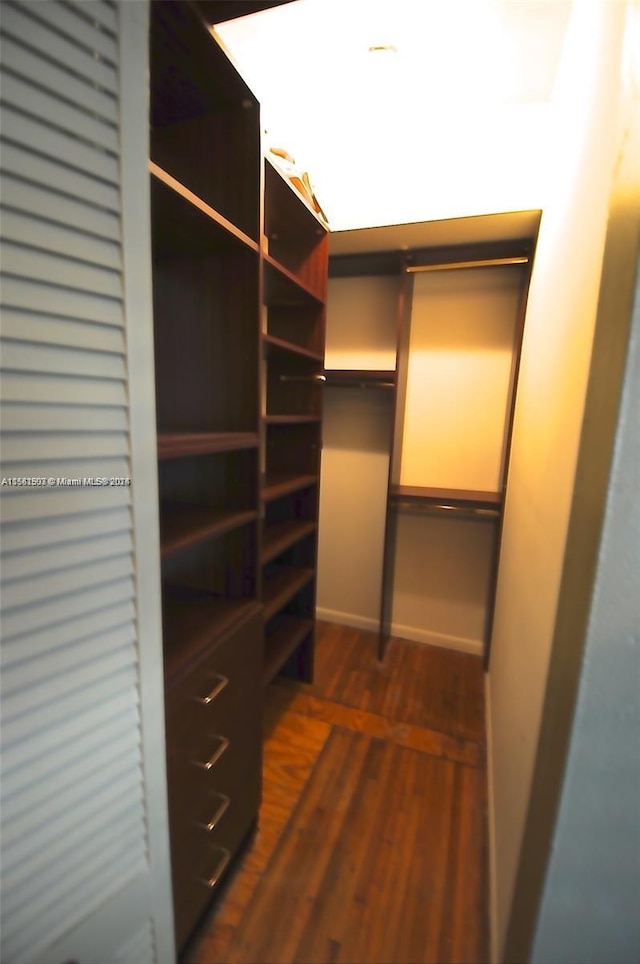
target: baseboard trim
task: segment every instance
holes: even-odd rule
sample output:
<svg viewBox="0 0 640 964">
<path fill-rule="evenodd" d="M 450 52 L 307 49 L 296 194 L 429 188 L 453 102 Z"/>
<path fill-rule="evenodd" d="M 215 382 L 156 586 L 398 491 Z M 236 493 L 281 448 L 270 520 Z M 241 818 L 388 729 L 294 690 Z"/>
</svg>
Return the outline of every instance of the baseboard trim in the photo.
<svg viewBox="0 0 640 964">
<path fill-rule="evenodd" d="M 483 651 L 482 641 L 469 638 L 453 636 L 421 629 L 422 628 L 393 623 L 391 630 L 393 636 L 424 644 L 474 655 L 481 656 Z"/>
<path fill-rule="evenodd" d="M 482 641 L 432 632 L 415 627 L 392 623 L 391 635 L 404 639 L 428 645 L 473 655 L 481 656 L 483 651 Z M 379 628 L 378 620 L 370 617 L 320 607 L 316 608 L 316 618 L 321 620 L 367 631 L 378 632 Z"/>
<path fill-rule="evenodd" d="M 337 611 L 330 609 L 319 607 L 316 610 L 316 618 L 321 620 L 367 631 L 378 632 L 379 628 L 379 624 L 378 620 L 373 618 Z"/>
</svg>

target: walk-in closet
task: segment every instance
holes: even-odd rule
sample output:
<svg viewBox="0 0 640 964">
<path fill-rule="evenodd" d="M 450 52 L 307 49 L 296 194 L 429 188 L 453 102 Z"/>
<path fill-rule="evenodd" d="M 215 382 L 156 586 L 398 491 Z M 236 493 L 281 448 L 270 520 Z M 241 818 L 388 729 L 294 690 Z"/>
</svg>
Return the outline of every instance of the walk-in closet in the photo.
<svg viewBox="0 0 640 964">
<path fill-rule="evenodd" d="M 380 633 L 380 656 L 390 635 L 487 657 L 490 633 L 511 432 L 529 278 L 540 212 L 519 213 L 337 233 L 331 239 L 327 320 L 325 417 L 319 543 L 319 614 L 324 618 Z"/>
<path fill-rule="evenodd" d="M 2 827 L 0 959 L 6 964 L 495 964 L 590 960 L 637 962 L 638 933 L 636 644 L 637 494 L 633 485 L 634 386 L 625 369 L 635 338 L 640 220 L 637 1 L 618 0 L 1 0 L 2 578 Z"/>
</svg>

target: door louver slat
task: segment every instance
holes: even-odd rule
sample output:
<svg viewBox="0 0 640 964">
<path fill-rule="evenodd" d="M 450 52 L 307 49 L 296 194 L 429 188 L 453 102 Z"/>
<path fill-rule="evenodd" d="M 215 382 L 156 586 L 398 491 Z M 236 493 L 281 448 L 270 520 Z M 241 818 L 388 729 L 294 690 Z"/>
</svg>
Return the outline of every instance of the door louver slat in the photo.
<svg viewBox="0 0 640 964">
<path fill-rule="evenodd" d="M 2 556 L 2 756 L 0 960 L 5 964 L 74 959 L 102 964 L 149 964 L 172 955 L 153 900 L 160 892 L 162 907 L 170 916 L 167 852 L 160 857 L 161 888 L 157 889 L 159 825 L 152 796 L 162 797 L 163 786 L 154 774 L 163 774 L 149 754 L 149 694 L 163 695 L 144 672 L 162 652 L 148 644 L 149 606 L 139 606 L 139 521 L 134 528 L 132 488 L 89 484 L 87 479 L 132 477 L 130 423 L 140 425 L 131 398 L 148 398 L 131 383 L 131 281 L 128 267 L 136 239 L 123 245 L 123 198 L 136 195 L 121 167 L 122 132 L 136 130 L 145 106 L 127 112 L 119 90 L 134 87 L 124 77 L 146 58 L 145 10 L 131 14 L 119 3 L 4 0 L 0 28 L 2 227 L 0 303 L 3 317 L 2 335 L 0 536 Z M 150 312 L 150 299 L 143 289 L 135 311 Z M 136 47 L 120 24 L 125 21 L 138 31 Z M 45 479 L 45 484 L 19 484 L 22 480 Z M 148 244 L 148 228 L 142 224 L 141 241 Z M 146 172 L 145 151 L 135 149 Z"/>
</svg>

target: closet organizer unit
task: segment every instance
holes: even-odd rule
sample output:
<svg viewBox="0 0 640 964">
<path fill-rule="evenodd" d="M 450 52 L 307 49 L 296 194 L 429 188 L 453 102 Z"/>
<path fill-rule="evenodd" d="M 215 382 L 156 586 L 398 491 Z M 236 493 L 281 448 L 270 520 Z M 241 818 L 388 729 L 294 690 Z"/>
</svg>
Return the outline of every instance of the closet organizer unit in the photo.
<svg viewBox="0 0 640 964">
<path fill-rule="evenodd" d="M 265 159 L 265 171 L 262 344 L 264 360 L 262 521 L 263 531 L 261 555 L 265 629 L 265 658 L 263 679 L 266 684 L 279 670 L 307 682 L 312 679 L 313 665 L 319 487 L 322 416 L 322 399 L 328 247 L 327 228 L 271 161 Z"/>
<path fill-rule="evenodd" d="M 168 781 L 176 938 L 181 949 L 257 815 L 261 784 L 261 607 L 259 601 L 259 440 L 258 353 L 260 238 L 260 133 L 258 104 L 191 6 L 166 0 L 151 5 L 151 182 L 154 314 Z"/>
<path fill-rule="evenodd" d="M 350 254 L 331 257 L 327 331 L 327 363 L 340 371 L 327 371 L 328 383 L 352 388 L 327 393 L 322 505 L 319 611 L 328 618 L 378 630 L 380 659 L 391 634 L 488 656 L 515 392 L 532 251 L 538 220 L 537 212 L 527 212 L 528 217 L 492 216 L 526 224 L 529 235 L 501 241 Z M 348 530 L 366 540 L 368 550 L 361 554 L 357 540 L 337 536 L 335 522 L 341 511 Z M 334 575 L 344 552 L 349 556 L 349 570 L 341 581 Z M 386 407 L 362 386 L 385 386 Z M 473 219 L 462 219 L 457 229 L 461 235 L 479 230 Z M 446 225 L 449 236 L 456 234 L 456 222 Z M 356 364 L 372 371 L 355 371 Z"/>
<path fill-rule="evenodd" d="M 182 948 L 241 845 L 255 827 L 261 792 L 262 695 L 265 684 L 279 669 L 310 680 L 313 661 L 317 510 L 322 400 L 314 377 L 322 372 L 328 234 L 305 201 L 262 155 L 258 104 L 209 28 L 225 3 L 164 0 L 151 5 L 151 190 L 155 359 L 168 778 L 174 902 L 178 950 Z"/>
</svg>

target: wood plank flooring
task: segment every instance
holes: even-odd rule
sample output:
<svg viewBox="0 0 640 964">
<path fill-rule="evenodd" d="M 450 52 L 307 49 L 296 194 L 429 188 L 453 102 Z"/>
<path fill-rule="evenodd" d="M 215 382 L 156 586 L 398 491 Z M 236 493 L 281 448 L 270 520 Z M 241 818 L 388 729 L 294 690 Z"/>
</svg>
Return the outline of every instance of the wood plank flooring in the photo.
<svg viewBox="0 0 640 964">
<path fill-rule="evenodd" d="M 479 659 L 393 639 L 383 665 L 375 660 L 375 635 L 320 622 L 318 626 L 315 681 L 312 687 L 279 679 L 269 689 L 265 714 L 264 785 L 259 827 L 212 913 L 205 919 L 182 959 L 187 964 L 416 964 L 420 962 L 477 964 L 487 959 L 486 895 L 486 804 L 482 667 Z"/>
</svg>

